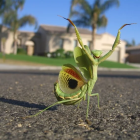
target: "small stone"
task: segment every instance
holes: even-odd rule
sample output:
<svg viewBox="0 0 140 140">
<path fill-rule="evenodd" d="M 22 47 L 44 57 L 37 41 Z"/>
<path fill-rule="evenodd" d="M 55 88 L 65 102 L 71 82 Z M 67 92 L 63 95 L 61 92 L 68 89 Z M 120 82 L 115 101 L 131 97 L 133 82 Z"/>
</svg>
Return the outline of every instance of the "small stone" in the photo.
<svg viewBox="0 0 140 140">
<path fill-rule="evenodd" d="M 18 127 L 22 127 L 22 124 L 18 124 Z"/>
<path fill-rule="evenodd" d="M 31 124 L 29 124 L 28 127 L 31 127 Z"/>
</svg>

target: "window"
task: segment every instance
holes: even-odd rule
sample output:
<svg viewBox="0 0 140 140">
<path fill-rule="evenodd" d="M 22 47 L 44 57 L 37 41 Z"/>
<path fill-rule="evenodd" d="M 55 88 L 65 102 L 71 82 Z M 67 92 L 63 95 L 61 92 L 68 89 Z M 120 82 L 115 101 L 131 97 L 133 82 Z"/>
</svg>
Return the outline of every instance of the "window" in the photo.
<svg viewBox="0 0 140 140">
<path fill-rule="evenodd" d="M 78 45 L 77 40 L 74 40 L 74 48 Z"/>
<path fill-rule="evenodd" d="M 60 40 L 59 38 L 59 44 L 60 48 L 63 48 L 64 41 L 65 40 L 61 38 Z"/>
</svg>

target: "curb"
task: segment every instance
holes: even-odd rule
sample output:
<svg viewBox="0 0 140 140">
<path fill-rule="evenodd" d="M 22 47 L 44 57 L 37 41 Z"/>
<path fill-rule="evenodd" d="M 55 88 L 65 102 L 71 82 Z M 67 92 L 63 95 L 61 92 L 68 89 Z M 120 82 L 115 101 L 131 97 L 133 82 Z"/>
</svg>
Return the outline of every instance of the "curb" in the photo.
<svg viewBox="0 0 140 140">
<path fill-rule="evenodd" d="M 138 69 L 130 69 L 116 68 L 105 68 L 99 67 L 98 70 L 101 71 L 125 71 L 123 72 L 127 71 L 125 72 L 131 71 L 129 72 L 133 71 L 136 72 L 140 72 L 140 71 L 139 67 Z"/>
</svg>

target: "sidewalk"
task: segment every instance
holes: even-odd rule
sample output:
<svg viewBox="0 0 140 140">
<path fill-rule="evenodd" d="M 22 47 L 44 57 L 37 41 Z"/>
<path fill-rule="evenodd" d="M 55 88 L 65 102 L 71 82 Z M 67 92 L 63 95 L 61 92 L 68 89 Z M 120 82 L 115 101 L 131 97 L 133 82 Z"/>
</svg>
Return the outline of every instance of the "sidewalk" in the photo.
<svg viewBox="0 0 140 140">
<path fill-rule="evenodd" d="M 0 70 L 61 70 L 61 66 L 32 66 L 22 65 L 18 65 L 4 64 L 0 64 Z M 105 68 L 99 67 L 98 70 L 101 71 L 136 71 L 140 72 L 140 68 L 136 69 L 127 69 L 113 68 Z"/>
<path fill-rule="evenodd" d="M 61 68 L 62 67 L 54 66 L 34 66 L 22 65 L 18 65 L 4 64 L 0 64 L 0 70 L 60 70 Z"/>
<path fill-rule="evenodd" d="M 135 67 L 140 68 L 140 63 L 125 63 L 127 64 Z"/>
</svg>

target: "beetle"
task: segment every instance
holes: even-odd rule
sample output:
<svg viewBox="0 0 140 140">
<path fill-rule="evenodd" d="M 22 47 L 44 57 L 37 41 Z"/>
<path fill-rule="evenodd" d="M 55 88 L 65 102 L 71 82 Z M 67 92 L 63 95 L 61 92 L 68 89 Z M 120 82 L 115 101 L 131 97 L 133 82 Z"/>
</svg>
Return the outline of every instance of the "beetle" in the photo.
<svg viewBox="0 0 140 140">
<path fill-rule="evenodd" d="M 130 24 L 125 24 L 119 28 L 116 39 L 115 40 L 111 50 L 103 56 L 101 56 L 102 52 L 101 50 L 90 50 L 88 46 L 84 45 L 81 38 L 77 28 L 73 22 L 69 19 L 62 17 L 65 19 L 69 21 L 74 27 L 78 42 L 79 42 L 80 46 L 81 47 L 78 46 L 74 48 L 74 59 L 79 68 L 79 71 L 77 68 L 70 64 L 66 64 L 62 66 L 62 70 L 59 73 L 58 80 L 59 81 L 54 84 L 54 93 L 58 101 L 58 102 L 55 103 L 51 105 L 43 110 L 32 116 L 36 116 L 46 110 L 58 104 L 73 105 L 79 103 L 79 105 L 81 101 L 86 99 L 86 94 L 87 96 L 87 102 L 86 121 L 88 118 L 89 107 L 90 101 L 90 97 L 93 96 L 97 96 L 98 104 L 98 108 L 99 106 L 99 94 L 97 93 L 92 93 L 92 91 L 97 80 L 97 73 L 98 65 L 102 62 L 106 60 L 114 51 L 117 46 L 120 42 L 120 30 L 127 25 L 132 25 Z"/>
</svg>

